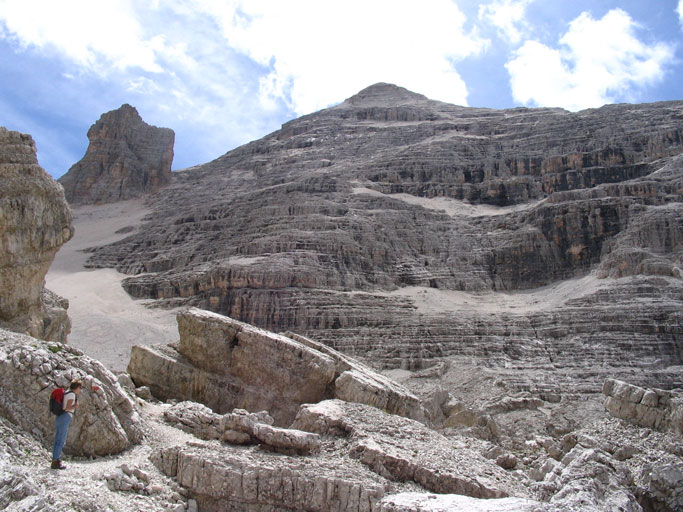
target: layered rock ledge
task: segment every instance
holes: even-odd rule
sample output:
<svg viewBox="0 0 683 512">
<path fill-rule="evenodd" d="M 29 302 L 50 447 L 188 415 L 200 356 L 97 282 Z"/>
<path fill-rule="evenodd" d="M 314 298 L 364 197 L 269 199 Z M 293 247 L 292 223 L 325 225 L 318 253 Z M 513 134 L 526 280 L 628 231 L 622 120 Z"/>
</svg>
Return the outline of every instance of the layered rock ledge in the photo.
<svg viewBox="0 0 683 512">
<path fill-rule="evenodd" d="M 654 388 L 650 389 L 633 385 L 614 379 L 607 379 L 604 384 L 603 389 L 605 409 L 610 412 L 613 416 L 624 419 L 642 427 L 653 428 L 660 430 L 668 430 L 679 435 L 683 434 L 683 393 L 663 390 Z"/>
<path fill-rule="evenodd" d="M 620 375 L 638 385 L 667 389 L 683 386 L 680 372 L 683 325 L 683 244 L 683 102 L 609 106 L 573 113 L 558 109 L 492 109 L 468 108 L 437 102 L 389 84 L 376 84 L 337 106 L 285 123 L 280 130 L 234 150 L 209 163 L 173 175 L 171 184 L 150 201 L 154 212 L 144 227 L 128 238 L 94 252 L 90 265 L 116 268 L 129 275 L 123 286 L 134 297 L 151 298 L 166 306 L 189 305 L 211 310 L 274 332 L 290 330 L 311 337 L 348 355 L 367 358 L 386 368 L 419 369 L 439 361 L 456 359 L 519 374 L 517 390 L 555 393 L 573 387 L 598 395 L 605 377 Z"/>
</svg>

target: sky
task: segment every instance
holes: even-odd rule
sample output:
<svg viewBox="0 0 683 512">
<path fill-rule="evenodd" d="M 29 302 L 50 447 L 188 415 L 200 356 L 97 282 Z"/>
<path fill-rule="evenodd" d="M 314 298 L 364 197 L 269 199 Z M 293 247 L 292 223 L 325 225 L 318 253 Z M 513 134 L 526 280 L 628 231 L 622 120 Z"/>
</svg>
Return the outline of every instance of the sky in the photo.
<svg viewBox="0 0 683 512">
<path fill-rule="evenodd" d="M 210 161 L 236 147 L 277 130 L 284 122 L 338 103 L 377 81 L 393 83 L 438 100 L 465 106 L 501 108 L 550 106 L 575 111 L 619 102 L 647 102 L 683 99 L 683 0 L 232 0 L 0 0 L 0 126 L 31 134 L 37 143 L 39 163 L 57 179 L 84 155 L 88 144 L 87 131 L 100 115 L 128 103 L 136 107 L 146 123 L 173 129 L 176 134 L 173 170 Z"/>
</svg>

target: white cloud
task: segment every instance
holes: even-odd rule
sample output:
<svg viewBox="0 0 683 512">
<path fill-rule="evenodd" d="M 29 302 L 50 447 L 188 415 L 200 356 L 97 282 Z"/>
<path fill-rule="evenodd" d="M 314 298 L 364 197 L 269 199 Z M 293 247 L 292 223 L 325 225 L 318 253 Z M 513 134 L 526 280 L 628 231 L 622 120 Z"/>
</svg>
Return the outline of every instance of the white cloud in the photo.
<svg viewBox="0 0 683 512">
<path fill-rule="evenodd" d="M 510 76 L 513 99 L 526 105 L 545 106 L 558 106 L 574 110 L 599 106 L 620 99 L 630 100 L 634 92 L 640 87 L 654 83 L 662 79 L 665 73 L 665 65 L 673 59 L 673 47 L 663 43 L 647 44 L 638 40 L 635 34 L 637 24 L 622 9 L 612 9 L 602 19 L 596 20 L 585 12 L 571 22 L 568 32 L 559 40 L 560 48 L 554 49 L 535 41 L 528 41 L 515 52 L 515 58 L 505 64 Z"/>
<path fill-rule="evenodd" d="M 154 55 L 165 46 L 162 37 L 145 38 L 141 26 L 136 17 L 131 0 L 114 0 L 106 2 L 94 2 L 90 0 L 55 1 L 47 0 L 0 0 L 0 22 L 8 33 L 12 35 L 24 46 L 32 46 L 42 49 L 51 48 L 93 71 L 104 72 L 110 66 L 120 69 L 135 67 L 151 72 L 162 71 Z"/>
<path fill-rule="evenodd" d="M 184 0 L 162 1 L 114 0 L 99 2 L 91 0 L 0 0 L 0 38 L 10 39 L 28 51 L 52 60 L 64 70 L 59 74 L 77 88 L 98 78 L 96 103 L 115 109 L 114 100 L 132 103 L 154 124 L 196 130 L 192 145 L 178 132 L 176 147 L 187 144 L 197 159 L 217 156 L 224 150 L 275 130 L 285 117 L 308 113 L 343 100 L 376 81 L 392 82 L 436 99 L 466 105 L 468 88 L 454 66 L 459 60 L 483 52 L 488 42 L 464 29 L 466 18 L 453 0 L 428 0 L 419 4 L 409 0 L 350 0 L 336 2 L 313 0 Z"/>
<path fill-rule="evenodd" d="M 524 36 L 523 31 L 527 32 L 529 28 L 525 18 L 525 14 L 526 8 L 535 0 L 496 0 L 491 3 L 486 5 L 480 5 L 478 15 L 480 20 L 484 20 L 496 27 L 500 37 L 505 39 L 511 43 L 516 44 L 520 42 Z"/>
<path fill-rule="evenodd" d="M 679 0 L 678 6 L 677 7 L 677 11 L 681 25 L 683 25 L 683 0 Z"/>
<path fill-rule="evenodd" d="M 268 69 L 270 73 L 262 77 L 260 91 L 265 105 L 274 100 L 285 100 L 295 112 L 301 114 L 313 111 L 349 96 L 366 86 L 378 81 L 393 82 L 433 98 L 466 105 L 467 93 L 465 84 L 452 63 L 483 50 L 486 42 L 464 31 L 465 17 L 452 0 L 433 0 L 420 4 L 406 0 L 349 0 L 337 3 L 308 0 L 285 2 L 279 0 L 241 1 L 193 0 L 196 7 L 212 15 L 222 28 L 228 44 Z"/>
</svg>

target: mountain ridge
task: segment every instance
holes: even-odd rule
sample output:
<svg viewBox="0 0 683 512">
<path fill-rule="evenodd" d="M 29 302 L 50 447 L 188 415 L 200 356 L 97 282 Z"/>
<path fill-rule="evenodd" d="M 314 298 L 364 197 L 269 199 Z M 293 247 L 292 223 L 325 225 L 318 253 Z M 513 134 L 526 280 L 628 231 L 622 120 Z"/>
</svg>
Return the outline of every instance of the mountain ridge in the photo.
<svg viewBox="0 0 683 512">
<path fill-rule="evenodd" d="M 285 123 L 281 129 L 194 169 L 174 175 L 171 185 L 150 199 L 155 212 L 143 230 L 116 244 L 95 250 L 90 265 L 111 266 L 130 275 L 123 285 L 133 297 L 152 298 L 166 305 L 192 304 L 273 330 L 294 330 L 314 337 L 350 354 L 365 356 L 386 367 L 420 368 L 448 358 L 465 358 L 502 368 L 539 369 L 548 374 L 533 384 L 520 377 L 519 388 L 555 389 L 563 383 L 553 380 L 558 368 L 576 366 L 565 347 L 573 347 L 600 363 L 607 374 L 624 371 L 633 360 L 660 361 L 650 376 L 636 369 L 638 383 L 666 387 L 681 383 L 670 366 L 680 365 L 681 249 L 681 193 L 683 189 L 683 101 L 646 105 L 616 105 L 575 113 L 552 109 L 476 109 L 435 102 L 383 83 L 365 90 L 370 103 L 349 102 Z M 399 292 L 414 288 L 432 298 L 431 289 L 450 293 L 483 294 L 531 290 L 580 277 L 597 279 L 598 286 L 543 311 L 498 312 L 472 309 L 458 301 L 449 315 L 419 312 L 420 295 Z M 578 369 L 567 380 L 588 379 L 586 386 L 598 391 L 602 376 Z M 371 103 L 393 93 L 409 99 L 380 106 Z M 483 215 L 470 216 L 459 213 L 473 208 Z"/>
</svg>

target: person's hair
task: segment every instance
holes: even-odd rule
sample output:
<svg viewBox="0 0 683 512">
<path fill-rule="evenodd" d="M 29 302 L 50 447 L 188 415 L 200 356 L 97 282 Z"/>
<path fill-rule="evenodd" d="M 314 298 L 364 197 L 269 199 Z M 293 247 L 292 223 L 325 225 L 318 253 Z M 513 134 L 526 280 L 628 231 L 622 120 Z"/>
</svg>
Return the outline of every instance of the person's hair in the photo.
<svg viewBox="0 0 683 512">
<path fill-rule="evenodd" d="M 82 387 L 82 381 L 79 379 L 75 379 L 71 381 L 69 389 L 73 391 L 74 390 L 79 388 Z"/>
</svg>

